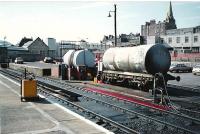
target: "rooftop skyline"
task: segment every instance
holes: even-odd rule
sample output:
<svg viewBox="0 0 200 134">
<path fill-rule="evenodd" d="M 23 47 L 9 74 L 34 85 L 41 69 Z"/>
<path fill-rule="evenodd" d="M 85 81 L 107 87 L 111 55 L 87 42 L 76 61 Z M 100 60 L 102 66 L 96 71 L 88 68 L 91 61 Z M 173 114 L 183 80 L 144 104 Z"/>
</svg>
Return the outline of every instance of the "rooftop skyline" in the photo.
<svg viewBox="0 0 200 134">
<path fill-rule="evenodd" d="M 127 34 L 131 33 L 140 33 L 141 25 L 145 24 L 145 22 L 155 18 L 156 22 L 165 20 L 169 6 L 169 2 L 166 1 L 162 2 L 157 1 L 155 2 L 142 2 L 138 1 L 120 2 L 102 2 L 98 1 L 94 2 L 72 2 L 68 1 L 56 2 L 48 2 L 46 1 L 42 2 L 38 1 L 32 2 L 12 2 L 0 1 L 0 40 L 3 40 L 4 36 L 7 36 L 6 40 L 16 45 L 23 37 L 30 37 L 37 38 L 38 36 L 44 39 L 50 37 L 55 38 L 59 41 L 60 40 L 79 40 L 83 39 L 87 41 L 94 42 L 98 42 L 102 39 L 104 35 L 114 34 L 114 22 L 113 13 L 111 18 L 107 18 L 109 10 L 114 10 L 113 4 L 117 3 L 117 33 L 118 35 L 123 33 Z M 176 20 L 177 28 L 183 28 L 192 27 L 200 25 L 200 17 L 199 13 L 200 9 L 200 2 L 186 2 L 172 1 L 173 16 Z"/>
</svg>

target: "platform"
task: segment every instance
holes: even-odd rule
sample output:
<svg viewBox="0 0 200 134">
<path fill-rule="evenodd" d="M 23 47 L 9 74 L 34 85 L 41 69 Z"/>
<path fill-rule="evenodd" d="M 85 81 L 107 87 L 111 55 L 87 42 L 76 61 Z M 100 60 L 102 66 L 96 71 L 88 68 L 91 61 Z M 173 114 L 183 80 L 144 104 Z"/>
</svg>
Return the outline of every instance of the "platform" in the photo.
<svg viewBox="0 0 200 134">
<path fill-rule="evenodd" d="M 55 103 L 53 104 L 43 98 L 42 98 L 37 102 L 21 102 L 19 92 L 20 94 L 20 88 L 19 84 L 11 80 L 0 74 L 0 133 L 3 134 L 7 133 L 28 134 L 32 133 L 33 134 L 39 133 L 52 134 L 99 134 L 112 133 L 100 126 L 99 126 L 92 122 L 61 106 Z"/>
</svg>

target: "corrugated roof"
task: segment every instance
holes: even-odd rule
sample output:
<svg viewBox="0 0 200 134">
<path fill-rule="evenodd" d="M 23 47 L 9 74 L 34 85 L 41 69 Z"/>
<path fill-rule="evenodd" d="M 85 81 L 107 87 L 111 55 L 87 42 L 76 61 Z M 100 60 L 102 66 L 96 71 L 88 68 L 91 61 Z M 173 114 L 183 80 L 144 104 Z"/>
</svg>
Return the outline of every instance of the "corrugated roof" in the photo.
<svg viewBox="0 0 200 134">
<path fill-rule="evenodd" d="M 21 47 L 14 46 L 10 46 L 9 45 L 8 50 L 19 51 L 27 51 L 28 49 Z"/>
<path fill-rule="evenodd" d="M 33 43 L 33 41 L 29 41 L 22 46 L 22 47 L 27 48 Z"/>
</svg>

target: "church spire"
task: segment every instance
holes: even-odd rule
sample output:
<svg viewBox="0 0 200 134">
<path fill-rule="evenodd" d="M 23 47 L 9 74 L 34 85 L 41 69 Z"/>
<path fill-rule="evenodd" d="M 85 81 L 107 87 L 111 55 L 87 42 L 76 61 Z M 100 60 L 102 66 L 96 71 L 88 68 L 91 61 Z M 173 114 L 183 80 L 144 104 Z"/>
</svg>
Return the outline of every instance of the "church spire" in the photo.
<svg viewBox="0 0 200 134">
<path fill-rule="evenodd" d="M 167 13 L 166 21 L 169 22 L 171 20 L 169 19 L 174 19 L 173 14 L 172 8 L 171 1 L 170 2 L 169 9 Z"/>
<path fill-rule="evenodd" d="M 165 22 L 168 23 L 168 28 L 166 29 L 176 29 L 175 18 L 174 20 L 173 14 L 171 0 L 170 2 L 169 9 L 167 13 L 167 16 Z"/>
</svg>

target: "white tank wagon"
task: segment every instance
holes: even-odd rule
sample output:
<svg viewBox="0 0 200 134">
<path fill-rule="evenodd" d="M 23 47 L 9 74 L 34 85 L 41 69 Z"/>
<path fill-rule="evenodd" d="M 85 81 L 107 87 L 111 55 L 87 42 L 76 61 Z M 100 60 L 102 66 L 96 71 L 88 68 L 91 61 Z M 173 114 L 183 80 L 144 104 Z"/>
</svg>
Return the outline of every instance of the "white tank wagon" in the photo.
<svg viewBox="0 0 200 134">
<path fill-rule="evenodd" d="M 72 66 L 76 67 L 81 66 L 91 67 L 91 68 L 95 66 L 95 58 L 93 53 L 88 50 L 69 50 L 63 57 L 64 64 L 69 65 L 67 66 Z"/>
<path fill-rule="evenodd" d="M 67 68 L 68 79 L 71 79 L 71 75 L 74 79 L 82 80 L 89 79 L 87 80 L 94 78 L 92 77 L 96 76 L 95 56 L 94 55 L 91 51 L 87 50 L 69 50 L 63 57 L 63 61 Z"/>
<path fill-rule="evenodd" d="M 105 68 L 105 69 L 109 70 L 122 71 L 134 72 L 138 73 L 142 73 L 146 72 L 150 74 L 154 74 L 159 72 L 162 73 L 166 73 L 169 69 L 171 63 L 171 59 L 170 54 L 168 50 L 165 46 L 161 45 L 140 45 L 142 46 L 128 47 L 121 47 L 111 48 L 107 50 L 104 54 L 103 59 L 103 64 Z"/>
<path fill-rule="evenodd" d="M 166 83 L 168 80 L 172 80 L 176 79 L 176 78 L 168 74 L 167 73 L 169 69 L 171 62 L 171 58 L 170 54 L 168 50 L 164 45 L 158 44 L 153 44 L 149 45 L 143 45 L 131 47 L 120 47 L 110 48 L 106 50 L 103 56 L 103 71 L 99 72 L 98 76 L 98 80 L 99 78 L 105 82 L 115 83 L 116 82 L 124 82 L 127 84 L 133 85 L 141 88 L 142 89 L 148 89 L 153 86 L 153 82 L 155 74 L 159 73 L 163 75 Z"/>
</svg>

